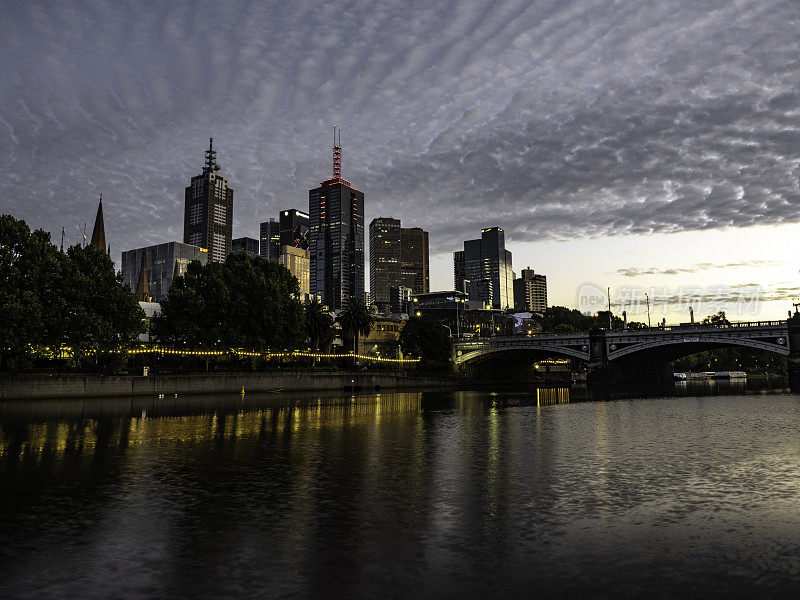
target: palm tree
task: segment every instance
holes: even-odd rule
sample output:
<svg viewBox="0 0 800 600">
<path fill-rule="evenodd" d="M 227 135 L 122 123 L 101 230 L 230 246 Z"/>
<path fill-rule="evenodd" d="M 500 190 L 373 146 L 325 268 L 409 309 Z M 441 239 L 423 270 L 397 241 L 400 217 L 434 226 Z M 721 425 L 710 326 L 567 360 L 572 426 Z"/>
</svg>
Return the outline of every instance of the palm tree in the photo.
<svg viewBox="0 0 800 600">
<path fill-rule="evenodd" d="M 305 303 L 304 310 L 304 320 L 305 330 L 311 344 L 312 349 L 316 351 L 323 347 L 327 346 L 333 338 L 334 320 L 316 297 L 311 300 Z"/>
<path fill-rule="evenodd" d="M 358 345 L 359 335 L 368 336 L 374 324 L 374 320 L 363 299 L 357 298 L 351 298 L 339 318 L 339 322 L 346 337 L 351 337 L 354 341 L 354 354 L 358 353 Z"/>
</svg>

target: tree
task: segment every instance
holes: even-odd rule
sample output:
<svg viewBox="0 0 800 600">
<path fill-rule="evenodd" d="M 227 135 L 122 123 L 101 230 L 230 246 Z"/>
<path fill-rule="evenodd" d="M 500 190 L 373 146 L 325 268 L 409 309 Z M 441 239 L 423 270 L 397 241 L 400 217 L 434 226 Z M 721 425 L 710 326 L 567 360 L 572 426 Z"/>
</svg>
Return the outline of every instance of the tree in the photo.
<svg viewBox="0 0 800 600">
<path fill-rule="evenodd" d="M 111 258 L 104 252 L 91 246 L 82 247 L 78 245 L 68 248 L 62 279 L 61 296 L 64 300 L 67 314 L 63 336 L 64 342 L 80 354 L 88 350 L 115 350 L 130 346 L 145 329 L 144 320 L 145 316 L 128 285 L 124 283 L 121 274 L 115 271 Z"/>
<path fill-rule="evenodd" d="M 0 316 L 0 367 L 16 370 L 30 365 L 28 347 L 42 345 L 53 346 L 60 345 L 62 320 L 60 312 L 62 305 L 59 290 L 64 258 L 50 242 L 50 234 L 39 229 L 32 232 L 24 221 L 15 219 L 9 215 L 0 215 Z"/>
<path fill-rule="evenodd" d="M 718 327 L 730 325 L 730 322 L 727 320 L 725 311 L 720 311 L 716 314 L 705 317 L 702 321 L 702 324 L 705 324 Z"/>
<path fill-rule="evenodd" d="M 25 222 L 4 214 L 0 218 L 0 315 L 0 369 L 23 370 L 31 365 L 31 350 L 47 347 L 57 351 L 63 344 L 72 347 L 77 357 L 88 350 L 112 350 L 122 348 L 133 342 L 144 327 L 144 315 L 129 288 L 115 271 L 113 263 L 105 253 L 94 248 L 71 247 L 67 253 L 59 252 L 51 242 L 49 234 L 41 230 L 31 231 Z"/>
<path fill-rule="evenodd" d="M 409 318 L 400 334 L 399 339 L 400 346 L 404 354 L 414 357 L 420 358 L 419 369 L 429 371 L 441 371 L 449 369 L 452 355 L 452 342 L 445 328 L 439 320 L 429 315 L 418 317 L 414 316 Z"/>
<path fill-rule="evenodd" d="M 317 298 L 313 298 L 311 301 L 307 301 L 304 306 L 304 325 L 306 334 L 313 350 L 316 351 L 322 348 L 327 348 L 330 344 L 333 338 L 334 326 L 334 320 Z"/>
<path fill-rule="evenodd" d="M 173 282 L 166 298 L 161 304 L 161 314 L 153 321 L 153 334 L 162 342 L 185 345 L 194 348 L 243 348 L 261 350 L 268 348 L 274 350 L 302 348 L 306 338 L 297 279 L 283 266 L 260 257 L 252 257 L 240 251 L 229 255 L 224 263 L 210 263 L 203 265 L 197 261 L 190 263 L 185 273 Z"/>
<path fill-rule="evenodd" d="M 354 353 L 358 354 L 358 341 L 360 335 L 368 336 L 374 324 L 374 320 L 364 300 L 359 298 L 351 298 L 339 318 L 339 322 L 346 338 L 353 340 Z"/>
</svg>

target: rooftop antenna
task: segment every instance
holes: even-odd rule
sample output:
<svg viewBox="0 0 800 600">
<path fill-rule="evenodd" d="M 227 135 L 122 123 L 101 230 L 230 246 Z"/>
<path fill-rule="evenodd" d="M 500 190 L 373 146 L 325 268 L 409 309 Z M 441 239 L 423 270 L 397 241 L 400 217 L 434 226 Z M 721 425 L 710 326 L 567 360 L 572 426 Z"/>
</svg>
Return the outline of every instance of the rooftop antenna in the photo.
<svg viewBox="0 0 800 600">
<path fill-rule="evenodd" d="M 333 179 L 340 179 L 341 177 L 341 129 L 338 130 L 338 142 L 337 139 L 337 127 L 334 125 L 334 135 L 333 158 Z"/>
<path fill-rule="evenodd" d="M 213 138 L 210 138 L 209 147 L 205 152 L 205 165 L 203 170 L 204 174 L 217 170 L 218 166 L 216 162 L 216 152 L 213 148 Z"/>
</svg>

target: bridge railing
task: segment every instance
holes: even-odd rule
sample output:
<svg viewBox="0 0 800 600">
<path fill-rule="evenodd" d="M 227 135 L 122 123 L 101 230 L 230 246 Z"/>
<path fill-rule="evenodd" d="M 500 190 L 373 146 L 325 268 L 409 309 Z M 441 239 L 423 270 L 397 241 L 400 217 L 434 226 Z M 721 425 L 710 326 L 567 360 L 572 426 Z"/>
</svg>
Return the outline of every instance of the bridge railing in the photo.
<svg viewBox="0 0 800 600">
<path fill-rule="evenodd" d="M 723 324 L 695 323 L 686 323 L 674 325 L 659 326 L 640 329 L 619 329 L 607 330 L 607 333 L 620 333 L 631 334 L 678 331 L 709 329 L 715 330 L 756 328 L 763 327 L 785 327 L 787 324 L 785 320 L 775 321 L 752 321 L 730 322 Z M 454 343 L 475 346 L 505 342 L 512 342 L 524 339 L 535 339 L 539 341 L 545 341 L 549 339 L 555 339 L 564 340 L 570 338 L 585 338 L 589 332 L 575 332 L 562 334 L 548 333 L 535 333 L 531 334 L 523 333 L 507 336 L 475 337 L 453 337 Z"/>
</svg>

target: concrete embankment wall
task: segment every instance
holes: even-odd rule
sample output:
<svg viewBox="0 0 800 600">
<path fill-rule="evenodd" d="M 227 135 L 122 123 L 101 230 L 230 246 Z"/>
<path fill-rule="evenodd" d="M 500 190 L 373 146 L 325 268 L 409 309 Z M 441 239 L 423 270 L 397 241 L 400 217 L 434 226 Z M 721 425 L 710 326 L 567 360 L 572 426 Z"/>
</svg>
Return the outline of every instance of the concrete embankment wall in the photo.
<svg viewBox="0 0 800 600">
<path fill-rule="evenodd" d="M 383 374 L 347 373 L 325 374 L 299 373 L 220 373 L 161 376 L 125 376 L 34 374 L 36 375 L 0 376 L 0 400 L 130 396 L 149 396 L 183 394 L 204 394 L 239 393 L 243 388 L 248 392 L 274 391 L 353 390 L 370 391 L 378 389 L 415 388 L 441 388 L 453 386 L 453 381 L 428 377 L 418 377 L 402 374 Z"/>
</svg>

